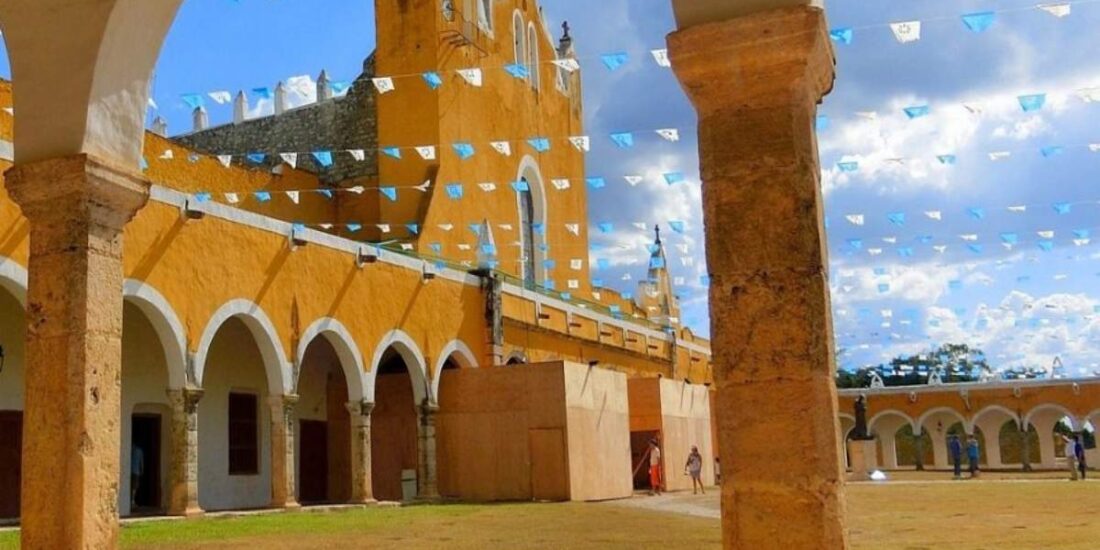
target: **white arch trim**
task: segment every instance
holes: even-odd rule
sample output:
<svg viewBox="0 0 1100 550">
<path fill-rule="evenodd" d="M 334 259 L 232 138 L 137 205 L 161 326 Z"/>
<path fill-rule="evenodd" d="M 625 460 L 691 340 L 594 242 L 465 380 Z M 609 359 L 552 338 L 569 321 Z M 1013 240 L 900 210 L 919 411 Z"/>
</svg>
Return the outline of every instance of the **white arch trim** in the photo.
<svg viewBox="0 0 1100 550">
<path fill-rule="evenodd" d="M 336 353 L 339 360 L 347 382 L 349 402 L 358 402 L 366 398 L 366 376 L 362 356 L 359 349 L 350 333 L 342 323 L 332 317 L 324 317 L 312 323 L 301 336 L 296 353 L 296 363 L 300 371 L 304 365 L 305 356 L 309 346 L 318 336 L 323 336 L 332 346 Z M 298 379 L 294 381 L 297 389 Z"/>
<path fill-rule="evenodd" d="M 453 357 L 461 368 L 477 368 L 478 364 L 475 355 L 465 343 L 456 339 L 445 345 L 441 350 L 437 359 L 434 370 L 432 372 L 433 376 L 431 384 L 432 398 L 433 402 L 438 403 L 440 381 L 443 368 L 447 360 Z"/>
<path fill-rule="evenodd" d="M 880 412 L 871 417 L 868 421 L 867 428 L 869 433 L 874 433 L 875 428 L 877 423 L 884 418 L 892 416 L 899 417 L 910 425 L 914 432 L 917 433 L 916 423 L 912 417 L 896 409 L 889 409 Z"/>
<path fill-rule="evenodd" d="M 206 325 L 193 356 L 194 371 L 196 382 L 200 387 L 203 383 L 208 353 L 215 336 L 222 325 L 228 320 L 235 317 L 241 319 L 249 329 L 262 355 L 270 392 L 274 395 L 291 394 L 294 385 L 291 366 L 283 349 L 282 342 L 269 318 L 257 304 L 245 299 L 236 299 L 228 302 L 217 310 Z"/>
<path fill-rule="evenodd" d="M 1015 412 L 1001 405 L 989 405 L 976 413 L 970 420 L 971 431 L 978 425 L 980 419 L 990 413 L 994 413 L 998 412 L 1006 416 L 1015 423 L 1018 428 L 1021 426 L 1021 420 Z M 997 426 L 998 430 L 1003 427 L 1003 422 Z"/>
<path fill-rule="evenodd" d="M 0 256 L 0 285 L 14 296 L 25 309 L 27 296 L 28 274 L 26 268 L 10 258 L 6 257 Z"/>
<path fill-rule="evenodd" d="M 413 339 L 403 331 L 395 329 L 387 333 L 376 346 L 371 362 L 371 369 L 366 374 L 366 400 L 374 402 L 376 398 L 375 394 L 376 380 L 383 356 L 388 349 L 392 347 L 401 356 L 405 363 L 411 379 L 415 403 L 419 406 L 429 395 L 429 387 L 426 372 L 426 362 L 423 355 Z"/>
<path fill-rule="evenodd" d="M 125 279 L 123 286 L 124 301 L 128 301 L 140 309 L 153 327 L 163 348 L 168 375 L 168 389 L 176 390 L 184 388 L 187 384 L 187 363 L 186 359 L 187 341 L 186 331 L 169 302 L 157 291 L 145 282 L 133 279 Z"/>
<path fill-rule="evenodd" d="M 1076 431 L 1079 430 L 1082 424 L 1081 420 L 1067 408 L 1059 404 L 1051 403 L 1036 406 L 1026 413 L 1023 420 L 1023 426 L 1030 427 L 1036 414 L 1046 411 L 1053 410 L 1062 413 L 1063 417 L 1067 417 L 1070 419 L 1070 428 Z M 1063 418 L 1059 417 L 1055 422 L 1059 421 Z"/>
<path fill-rule="evenodd" d="M 937 414 L 946 413 L 955 417 L 959 422 L 963 424 L 964 430 L 971 430 L 966 433 L 972 433 L 971 428 L 966 419 L 961 413 L 950 407 L 936 407 L 925 412 L 919 417 L 916 424 L 917 434 L 923 433 L 925 422 Z M 945 429 L 949 429 L 951 426 L 944 426 Z"/>
</svg>

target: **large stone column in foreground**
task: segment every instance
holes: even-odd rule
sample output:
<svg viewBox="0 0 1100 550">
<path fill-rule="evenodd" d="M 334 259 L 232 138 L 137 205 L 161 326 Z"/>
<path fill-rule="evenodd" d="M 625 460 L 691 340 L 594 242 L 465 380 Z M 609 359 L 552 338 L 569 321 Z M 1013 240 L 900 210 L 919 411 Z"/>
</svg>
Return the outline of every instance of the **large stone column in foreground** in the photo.
<svg viewBox="0 0 1100 550">
<path fill-rule="evenodd" d="M 818 155 L 814 128 L 818 101 L 832 88 L 834 61 L 823 10 L 805 5 L 758 12 L 715 22 L 700 22 L 668 36 L 673 69 L 699 113 L 699 139 L 708 262 L 711 279 L 710 302 L 715 371 L 720 455 L 723 467 L 722 515 L 724 547 L 740 549 L 847 549 L 833 346 Z"/>
<path fill-rule="evenodd" d="M 295 419 L 294 410 L 299 398 L 297 395 L 276 395 L 269 398 L 271 413 L 271 507 L 276 508 L 296 509 L 301 507 L 296 498 L 295 457 Z"/>
<path fill-rule="evenodd" d="M 191 517 L 204 513 L 198 502 L 198 424 L 197 405 L 203 394 L 200 388 L 188 388 L 167 391 L 172 411 L 170 440 L 171 438 L 169 473 L 169 492 L 168 515 Z"/>
<path fill-rule="evenodd" d="M 360 402 L 350 402 L 346 404 L 351 420 L 351 444 L 352 494 L 350 502 L 356 504 L 374 503 L 371 464 L 371 416 L 374 406 L 373 402 L 364 400 Z"/>
<path fill-rule="evenodd" d="M 122 233 L 124 226 L 147 201 L 149 185 L 138 176 L 101 163 L 83 154 L 18 165 L 5 174 L 7 190 L 30 222 L 30 246 L 26 346 L 25 409 L 22 460 L 22 548 L 27 549 L 115 548 L 117 542 L 119 481 L 121 341 L 123 304 Z"/>
</svg>

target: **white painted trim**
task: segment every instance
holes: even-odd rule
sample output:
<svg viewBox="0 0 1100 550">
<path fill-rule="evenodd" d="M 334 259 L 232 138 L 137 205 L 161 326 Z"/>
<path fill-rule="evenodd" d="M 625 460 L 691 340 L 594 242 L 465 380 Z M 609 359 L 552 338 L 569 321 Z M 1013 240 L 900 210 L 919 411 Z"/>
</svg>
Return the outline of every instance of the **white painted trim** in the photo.
<svg viewBox="0 0 1100 550">
<path fill-rule="evenodd" d="M 4 161 L 14 162 L 14 146 L 13 142 L 5 140 L 0 140 L 0 160 L 6 160 Z"/>
<path fill-rule="evenodd" d="M 296 352 L 296 364 L 300 373 L 304 365 L 305 355 L 310 344 L 319 336 L 324 337 L 334 349 L 338 357 L 347 382 L 349 402 L 361 402 L 366 396 L 366 375 L 361 352 L 353 337 L 344 325 L 334 318 L 324 317 L 313 322 L 304 332 L 299 340 L 298 348 Z M 297 390 L 298 380 L 294 380 L 294 385 Z"/>
<path fill-rule="evenodd" d="M 1017 414 L 1013 411 L 1004 406 L 993 404 L 983 408 L 973 415 L 970 421 L 971 433 L 978 425 L 980 418 L 990 412 L 999 412 L 1007 416 L 1015 423 L 1018 428 L 1021 426 L 1021 420 Z M 1003 424 L 998 426 L 998 433 Z"/>
<path fill-rule="evenodd" d="M 139 308 L 153 327 L 163 348 L 168 375 L 168 387 L 172 390 L 183 389 L 187 384 L 187 333 L 178 316 L 167 299 L 147 283 L 133 279 L 126 279 L 123 284 L 123 298 Z"/>
<path fill-rule="evenodd" d="M 28 280 L 28 273 L 26 268 L 11 258 L 0 256 L 0 286 L 9 291 L 19 302 L 25 310 L 26 307 Z"/>
<path fill-rule="evenodd" d="M 913 418 L 909 415 L 896 409 L 887 409 L 876 414 L 868 420 L 867 426 L 868 432 L 873 433 L 876 422 L 887 416 L 898 416 L 907 421 L 915 433 L 917 433 L 916 425 Z"/>
<path fill-rule="evenodd" d="M 924 431 L 924 425 L 926 421 L 935 415 L 941 413 L 950 413 L 954 415 L 964 427 L 964 431 L 968 430 L 970 427 L 966 418 L 956 410 L 949 407 L 937 407 L 924 412 L 918 419 L 916 424 L 917 432 L 914 432 L 918 435 Z M 948 430 L 951 426 L 943 427 Z M 969 434 L 973 432 L 966 432 Z"/>
<path fill-rule="evenodd" d="M 551 307 L 583 318 L 619 328 L 654 339 L 669 342 L 670 336 L 665 333 L 600 314 L 548 296 L 508 283 L 502 283 L 502 292 L 535 302 L 540 307 Z M 699 348 L 693 344 L 684 343 L 685 347 L 703 352 L 703 348 Z M 706 350 L 705 354 L 709 356 L 710 352 Z"/>
<path fill-rule="evenodd" d="M 934 386 L 925 384 L 905 386 L 894 386 L 882 388 L 850 388 L 838 390 L 839 395 L 855 397 L 862 394 L 873 395 L 906 394 L 911 392 L 924 393 L 958 392 L 963 389 L 973 391 L 1000 389 L 1019 387 L 1051 387 L 1081 385 L 1100 384 L 1100 378 L 1037 379 L 990 382 L 971 382 L 946 384 Z"/>
<path fill-rule="evenodd" d="M 376 346 L 371 362 L 371 368 L 366 374 L 366 400 L 374 402 L 376 398 L 375 394 L 376 380 L 383 356 L 387 349 L 392 348 L 402 356 L 411 379 L 415 403 L 419 406 L 429 395 L 429 387 L 426 372 L 427 367 L 425 358 L 413 339 L 403 331 L 397 329 L 389 331 Z"/>
<path fill-rule="evenodd" d="M 1032 426 L 1032 420 L 1037 413 L 1049 410 L 1054 410 L 1063 413 L 1063 416 L 1069 418 L 1071 422 L 1070 428 L 1074 430 L 1079 430 L 1082 423 L 1080 419 L 1066 407 L 1062 405 L 1054 403 L 1045 403 L 1034 407 L 1027 412 L 1023 419 L 1023 425 L 1027 427 Z M 1060 417 L 1056 422 L 1061 420 Z"/>
<path fill-rule="evenodd" d="M 438 403 L 440 381 L 443 367 L 447 360 L 453 356 L 461 368 L 478 368 L 478 362 L 475 355 L 465 343 L 456 339 L 445 345 L 440 351 L 435 363 L 435 367 L 432 373 L 431 390 L 433 402 Z"/>
<path fill-rule="evenodd" d="M 234 299 L 221 306 L 212 316 L 202 334 L 192 360 L 196 382 L 200 387 L 203 383 L 207 357 L 211 345 L 216 334 L 224 322 L 233 317 L 240 318 L 250 330 L 263 357 L 265 370 L 272 395 L 284 395 L 291 394 L 294 384 L 291 366 L 286 357 L 282 343 L 274 326 L 267 315 L 257 304 L 245 299 Z"/>
</svg>

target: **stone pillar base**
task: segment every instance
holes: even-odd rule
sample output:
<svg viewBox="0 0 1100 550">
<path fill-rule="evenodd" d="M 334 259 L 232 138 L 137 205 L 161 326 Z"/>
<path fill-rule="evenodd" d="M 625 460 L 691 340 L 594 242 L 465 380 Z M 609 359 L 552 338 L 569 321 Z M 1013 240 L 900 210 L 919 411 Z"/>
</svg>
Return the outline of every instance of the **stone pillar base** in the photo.
<svg viewBox="0 0 1100 550">
<path fill-rule="evenodd" d="M 876 452 L 876 441 L 872 439 L 870 440 L 850 440 L 847 445 L 849 454 L 850 472 L 848 476 L 849 481 L 865 481 L 870 479 L 870 475 L 873 470 L 874 459 Z"/>
</svg>

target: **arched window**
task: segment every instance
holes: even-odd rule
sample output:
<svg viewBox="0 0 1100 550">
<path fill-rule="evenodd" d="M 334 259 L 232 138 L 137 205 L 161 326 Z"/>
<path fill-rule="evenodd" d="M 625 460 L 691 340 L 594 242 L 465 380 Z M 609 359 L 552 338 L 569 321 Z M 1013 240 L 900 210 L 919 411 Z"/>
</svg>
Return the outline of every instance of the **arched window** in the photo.
<svg viewBox="0 0 1100 550">
<path fill-rule="evenodd" d="M 492 6 L 493 0 L 467 0 L 467 2 L 477 2 L 478 6 L 478 24 L 484 29 L 491 32 L 493 29 L 493 19 Z"/>
<path fill-rule="evenodd" d="M 530 73 L 530 77 L 529 81 L 536 92 L 539 90 L 540 80 L 539 76 L 540 74 L 539 44 L 537 32 L 534 23 L 528 23 L 528 38 L 527 42 L 528 58 L 527 63 Z"/>
<path fill-rule="evenodd" d="M 513 30 L 514 52 L 515 64 L 526 64 L 525 29 L 524 21 L 520 12 L 516 10 L 513 17 Z"/>
<path fill-rule="evenodd" d="M 530 183 L 525 176 L 521 181 L 528 183 L 527 189 L 518 193 L 521 240 L 522 266 L 522 278 L 526 288 L 533 289 L 537 282 L 535 256 L 535 242 L 534 222 L 535 218 L 534 201 L 530 189 Z"/>
<path fill-rule="evenodd" d="M 518 275 L 523 279 L 525 287 L 530 288 L 543 283 L 548 273 L 542 264 L 546 257 L 545 242 L 545 226 L 547 215 L 543 179 L 537 162 L 532 156 L 526 156 L 520 164 L 516 179 L 527 183 L 527 191 L 517 192 L 517 198 L 520 259 L 518 266 Z"/>
</svg>

